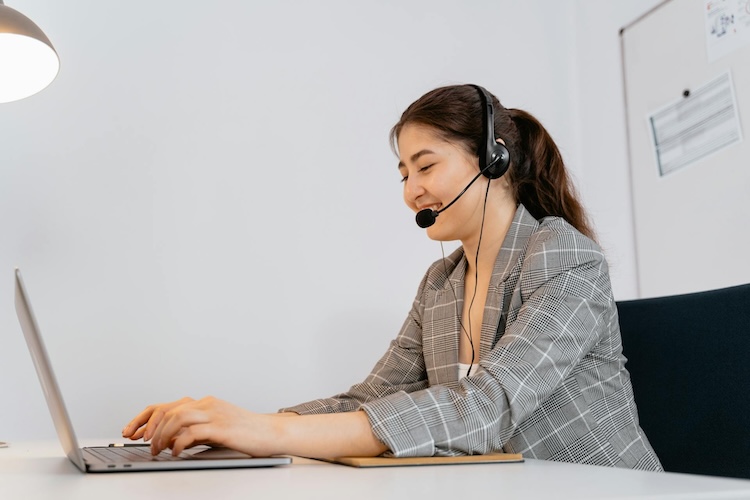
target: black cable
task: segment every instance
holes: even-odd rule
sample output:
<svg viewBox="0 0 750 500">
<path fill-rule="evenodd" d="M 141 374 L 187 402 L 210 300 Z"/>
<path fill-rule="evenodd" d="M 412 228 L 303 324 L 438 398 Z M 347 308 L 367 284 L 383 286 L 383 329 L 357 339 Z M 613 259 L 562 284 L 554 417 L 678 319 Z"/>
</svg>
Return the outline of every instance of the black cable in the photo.
<svg viewBox="0 0 750 500">
<path fill-rule="evenodd" d="M 466 376 L 469 376 L 475 360 L 475 350 L 471 333 L 472 329 L 471 324 L 471 311 L 477 293 L 478 285 L 478 261 L 479 251 L 483 234 L 484 224 L 486 213 L 486 208 L 490 182 L 488 181 L 484 200 L 480 232 L 475 259 L 475 282 L 474 291 L 469 306 L 468 314 L 469 326 L 468 332 L 462 322 L 462 315 L 458 309 L 458 301 L 456 293 L 449 278 L 449 273 L 447 268 L 443 242 L 440 242 L 442 258 L 445 274 L 454 296 L 454 302 L 456 305 L 456 312 L 458 321 L 461 329 L 469 340 L 472 354 L 471 361 Z"/>
<path fill-rule="evenodd" d="M 469 306 L 469 332 L 470 344 L 472 351 L 472 356 L 470 365 L 466 375 L 467 378 L 471 373 L 472 368 L 474 364 L 475 355 L 475 351 L 471 334 L 472 330 L 471 323 L 471 310 L 477 293 L 478 285 L 478 264 L 485 219 L 486 213 L 486 207 L 490 183 L 488 180 L 483 207 L 481 227 L 475 257 L 475 284 L 474 291 L 471 302 Z M 485 305 L 486 303 L 486 297 L 485 299 Z M 481 330 L 481 324 L 480 326 L 480 332 Z"/>
</svg>

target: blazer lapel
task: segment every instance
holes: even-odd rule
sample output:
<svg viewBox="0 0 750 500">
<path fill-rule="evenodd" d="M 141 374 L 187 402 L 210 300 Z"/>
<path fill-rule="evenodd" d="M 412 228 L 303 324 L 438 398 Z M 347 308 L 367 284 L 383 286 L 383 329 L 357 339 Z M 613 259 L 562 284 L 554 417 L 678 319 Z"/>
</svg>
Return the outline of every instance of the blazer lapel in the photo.
<svg viewBox="0 0 750 500">
<path fill-rule="evenodd" d="M 457 315 L 463 310 L 464 279 L 466 268 L 466 263 L 462 248 L 458 248 L 446 260 L 446 265 L 448 276 L 441 288 L 428 291 L 425 312 L 430 315 L 423 324 L 423 355 L 430 385 L 440 384 L 456 389 L 458 385 L 458 357 L 460 326 Z"/>
<path fill-rule="evenodd" d="M 538 228 L 539 224 L 523 205 L 519 204 L 513 220 L 505 237 L 495 263 L 485 306 L 480 347 L 480 360 L 488 355 L 504 332 L 506 318 L 504 313 L 508 310 L 512 293 L 515 288 L 515 283 L 520 273 L 522 263 L 529 237 Z"/>
<path fill-rule="evenodd" d="M 532 216 L 522 204 L 519 204 L 513 221 L 505 237 L 493 270 L 493 281 L 497 278 L 500 282 L 506 281 L 513 271 L 520 266 L 522 255 L 525 251 L 529 237 L 538 228 L 539 224 L 537 220 Z"/>
</svg>

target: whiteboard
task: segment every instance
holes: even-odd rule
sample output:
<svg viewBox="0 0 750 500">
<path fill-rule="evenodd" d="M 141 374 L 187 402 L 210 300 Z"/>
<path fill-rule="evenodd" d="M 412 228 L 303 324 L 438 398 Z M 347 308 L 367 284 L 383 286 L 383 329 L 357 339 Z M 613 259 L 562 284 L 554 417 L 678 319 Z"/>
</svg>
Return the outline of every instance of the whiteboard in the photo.
<svg viewBox="0 0 750 500">
<path fill-rule="evenodd" d="M 649 297 L 701 291 L 750 282 L 750 147 L 746 138 L 750 133 L 746 128 L 750 122 L 750 0 L 666 0 L 620 31 L 622 55 L 631 185 L 633 202 L 639 297 Z M 725 117 L 719 127 L 713 127 L 708 117 L 698 124 L 681 123 L 688 107 L 704 108 L 706 117 L 714 116 L 718 99 Z M 671 137 L 672 148 L 666 153 L 660 149 L 661 130 Z M 664 158 L 684 154 L 674 168 L 664 169 Z M 697 102 L 715 89 L 722 85 L 721 96 L 710 96 L 711 105 Z M 673 121 L 656 132 L 653 125 L 665 117 Z M 666 127 L 683 127 L 677 134 Z"/>
</svg>

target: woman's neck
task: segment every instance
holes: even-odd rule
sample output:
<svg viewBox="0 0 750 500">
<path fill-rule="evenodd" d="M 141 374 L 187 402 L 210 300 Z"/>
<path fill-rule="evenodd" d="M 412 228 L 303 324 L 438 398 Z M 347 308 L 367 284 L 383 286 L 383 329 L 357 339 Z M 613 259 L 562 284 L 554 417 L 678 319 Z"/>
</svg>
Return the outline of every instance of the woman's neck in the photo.
<svg viewBox="0 0 750 500">
<path fill-rule="evenodd" d="M 468 264 L 467 273 L 478 273 L 483 276 L 491 275 L 498 254 L 515 215 L 515 210 L 507 210 L 495 211 L 496 217 L 487 217 L 484 223 L 484 227 L 471 238 L 466 240 L 462 240 L 462 245 Z"/>
</svg>

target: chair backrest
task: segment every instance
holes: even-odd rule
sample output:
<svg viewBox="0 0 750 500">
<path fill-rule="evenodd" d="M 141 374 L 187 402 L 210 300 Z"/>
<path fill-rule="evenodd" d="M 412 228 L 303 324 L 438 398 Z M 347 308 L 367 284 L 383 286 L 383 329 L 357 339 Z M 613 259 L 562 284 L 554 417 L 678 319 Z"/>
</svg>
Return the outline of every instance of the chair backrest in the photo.
<svg viewBox="0 0 750 500">
<path fill-rule="evenodd" d="M 623 301 L 617 303 L 627 369 L 630 373 L 641 426 L 667 471 L 750 478 L 750 284 L 721 289 L 674 296 Z"/>
</svg>

